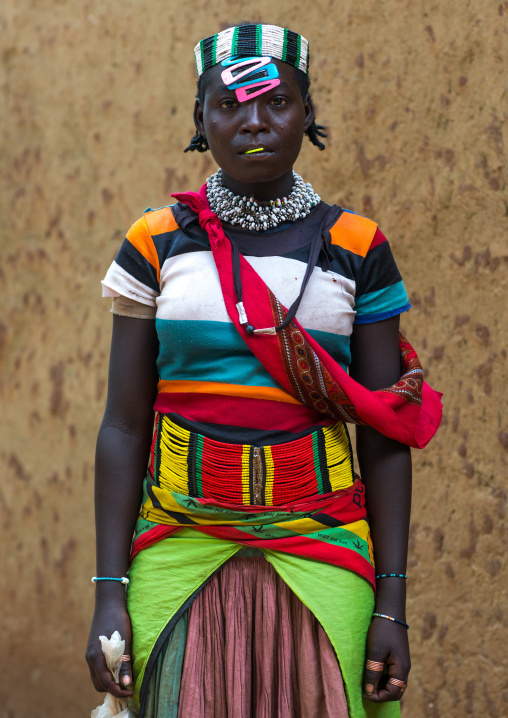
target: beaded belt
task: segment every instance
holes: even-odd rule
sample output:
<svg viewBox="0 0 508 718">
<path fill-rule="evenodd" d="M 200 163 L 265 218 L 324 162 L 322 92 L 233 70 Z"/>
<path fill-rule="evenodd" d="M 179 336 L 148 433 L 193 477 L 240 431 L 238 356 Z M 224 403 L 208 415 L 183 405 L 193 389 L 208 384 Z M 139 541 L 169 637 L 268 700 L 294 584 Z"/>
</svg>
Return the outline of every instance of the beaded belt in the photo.
<svg viewBox="0 0 508 718">
<path fill-rule="evenodd" d="M 324 494 L 351 486 L 354 480 L 350 441 L 345 424 L 339 423 L 318 429 L 307 436 L 286 443 L 268 446 L 257 446 L 219 442 L 183 428 L 174 422 L 166 415 L 158 413 L 151 454 L 150 472 L 157 486 L 190 496 L 246 505 L 280 505 L 316 494 Z"/>
</svg>

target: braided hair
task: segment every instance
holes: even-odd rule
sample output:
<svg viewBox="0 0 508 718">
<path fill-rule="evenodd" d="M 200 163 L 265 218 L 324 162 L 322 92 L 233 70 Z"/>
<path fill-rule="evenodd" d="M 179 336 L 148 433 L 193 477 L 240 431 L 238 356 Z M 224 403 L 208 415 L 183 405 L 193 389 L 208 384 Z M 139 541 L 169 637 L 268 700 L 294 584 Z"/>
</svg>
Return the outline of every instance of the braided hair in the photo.
<svg viewBox="0 0 508 718">
<path fill-rule="evenodd" d="M 325 145 L 319 139 L 319 137 L 327 137 L 324 131 L 326 127 L 316 124 L 315 119 L 305 133 L 311 142 L 313 144 L 318 147 L 320 151 L 325 150 Z M 310 85 L 310 78 L 307 74 L 296 68 L 292 67 L 298 85 L 303 99 L 305 101 L 307 97 L 311 100 L 311 96 L 309 91 Z"/>
<path fill-rule="evenodd" d="M 316 124 L 315 119 L 305 133 L 313 145 L 317 146 L 321 151 L 325 149 L 325 145 L 319 138 L 323 138 L 327 136 L 324 131 L 326 127 Z M 300 90 L 303 100 L 312 99 L 309 92 L 310 84 L 310 79 L 308 75 L 295 67 L 291 67 Z M 204 152 L 210 149 L 206 137 L 196 132 L 189 145 L 183 152 L 193 151 Z M 207 70 L 198 78 L 196 98 L 203 103 L 210 76 Z"/>
</svg>

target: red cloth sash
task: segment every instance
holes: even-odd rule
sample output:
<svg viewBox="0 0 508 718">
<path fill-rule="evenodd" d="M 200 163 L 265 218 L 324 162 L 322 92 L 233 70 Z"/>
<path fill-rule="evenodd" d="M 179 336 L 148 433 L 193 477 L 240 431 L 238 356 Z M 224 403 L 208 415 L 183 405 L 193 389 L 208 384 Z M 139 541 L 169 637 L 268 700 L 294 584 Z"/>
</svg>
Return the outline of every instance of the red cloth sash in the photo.
<svg viewBox="0 0 508 718">
<path fill-rule="evenodd" d="M 401 378 L 395 385 L 372 392 L 350 377 L 316 341 L 294 320 L 284 329 L 274 334 L 248 335 L 240 322 L 236 305 L 237 299 L 234 287 L 231 244 L 224 232 L 221 221 L 209 208 L 205 183 L 198 194 L 191 192 L 171 195 L 197 213 L 201 227 L 207 232 L 219 276 L 226 308 L 229 316 L 243 339 L 254 354 L 280 385 L 304 404 L 328 417 L 356 424 L 371 426 L 382 434 L 414 448 L 424 448 L 436 432 L 442 419 L 441 393 L 434 391 L 423 379 L 423 371 L 417 355 L 408 341 L 400 334 Z M 272 327 L 281 324 L 287 311 L 244 257 L 240 255 L 240 267 L 243 290 L 243 302 L 250 323 L 259 328 Z"/>
</svg>

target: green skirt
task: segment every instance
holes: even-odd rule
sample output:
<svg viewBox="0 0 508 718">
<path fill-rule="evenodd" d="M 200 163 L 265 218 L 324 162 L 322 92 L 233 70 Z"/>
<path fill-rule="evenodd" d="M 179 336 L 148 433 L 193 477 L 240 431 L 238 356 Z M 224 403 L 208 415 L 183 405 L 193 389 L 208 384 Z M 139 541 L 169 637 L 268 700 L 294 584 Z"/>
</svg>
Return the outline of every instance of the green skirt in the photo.
<svg viewBox="0 0 508 718">
<path fill-rule="evenodd" d="M 133 632 L 132 652 L 134 659 L 134 689 L 136 708 L 144 707 L 149 682 L 154 673 L 162 670 L 168 646 L 177 651 L 185 651 L 177 625 L 203 586 L 226 561 L 242 548 L 239 544 L 218 539 L 190 529 L 183 529 L 176 534 L 153 545 L 136 555 L 130 568 L 127 601 Z M 371 587 L 365 580 L 352 572 L 333 565 L 280 552 L 263 550 L 263 554 L 279 575 L 315 616 L 326 632 L 335 651 L 341 668 L 350 718 L 399 718 L 401 709 L 398 703 L 374 704 L 362 697 L 366 637 L 374 605 L 374 595 Z M 167 684 L 167 691 L 175 691 L 174 681 Z"/>
</svg>

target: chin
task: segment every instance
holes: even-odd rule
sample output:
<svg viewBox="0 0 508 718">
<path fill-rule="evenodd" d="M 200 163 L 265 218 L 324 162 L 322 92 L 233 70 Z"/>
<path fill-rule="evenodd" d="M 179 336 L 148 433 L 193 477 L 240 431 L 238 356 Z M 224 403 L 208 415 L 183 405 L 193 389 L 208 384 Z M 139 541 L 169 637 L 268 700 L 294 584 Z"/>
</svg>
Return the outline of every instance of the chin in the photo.
<svg viewBox="0 0 508 718">
<path fill-rule="evenodd" d="M 247 166 L 239 168 L 237 167 L 229 169 L 225 167 L 222 167 L 223 172 L 230 176 L 236 181 L 241 183 L 254 184 L 269 182 L 276 180 L 292 170 L 292 167 L 282 169 L 279 167 L 270 167 L 269 162 L 256 161 Z"/>
</svg>

